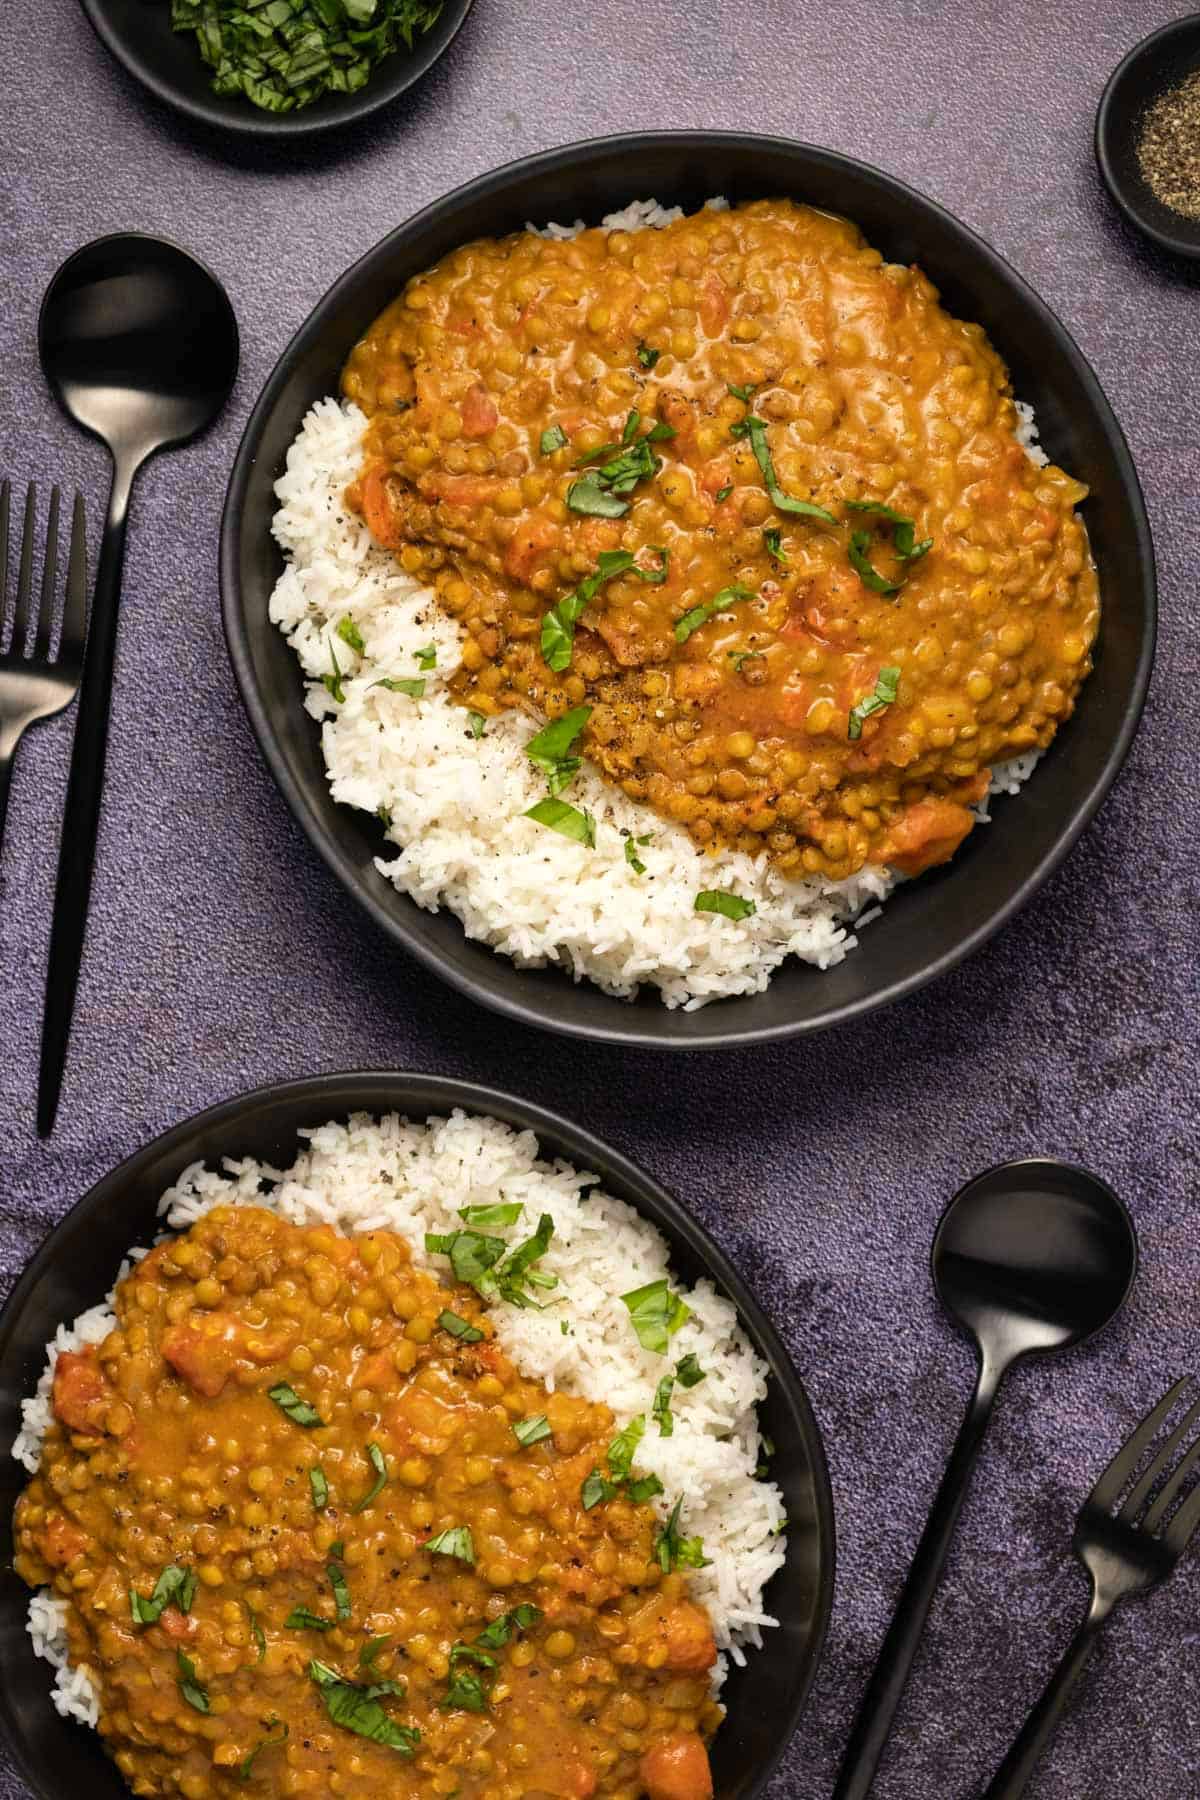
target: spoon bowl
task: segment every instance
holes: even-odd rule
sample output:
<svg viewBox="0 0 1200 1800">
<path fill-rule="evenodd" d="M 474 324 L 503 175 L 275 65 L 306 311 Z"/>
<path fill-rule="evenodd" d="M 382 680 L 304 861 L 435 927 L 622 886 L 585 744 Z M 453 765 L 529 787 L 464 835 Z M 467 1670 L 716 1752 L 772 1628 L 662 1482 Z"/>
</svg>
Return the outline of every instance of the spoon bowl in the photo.
<svg viewBox="0 0 1200 1800">
<path fill-rule="evenodd" d="M 1003 1164 L 971 1180 L 952 1199 L 936 1231 L 931 1258 L 933 1281 L 943 1305 L 980 1344 L 986 1360 L 1006 1366 L 1024 1354 L 1064 1348 L 1079 1343 L 1104 1326 L 1122 1306 L 1137 1271 L 1137 1244 L 1129 1213 L 1112 1189 L 1088 1171 L 1053 1159 L 1037 1158 Z"/>
<path fill-rule="evenodd" d="M 231 304 L 216 277 L 200 262 L 168 241 L 135 233 L 108 236 L 82 247 L 56 272 L 43 302 L 39 323 L 39 352 L 46 379 L 57 400 L 75 423 L 107 445 L 113 458 L 113 476 L 88 630 L 63 825 L 51 937 L 39 1076 L 37 1122 L 39 1135 L 48 1136 L 56 1115 L 84 940 L 102 792 L 127 514 L 133 482 L 144 460 L 157 451 L 187 442 L 214 421 L 232 392 L 239 361 L 239 336 Z"/>
</svg>

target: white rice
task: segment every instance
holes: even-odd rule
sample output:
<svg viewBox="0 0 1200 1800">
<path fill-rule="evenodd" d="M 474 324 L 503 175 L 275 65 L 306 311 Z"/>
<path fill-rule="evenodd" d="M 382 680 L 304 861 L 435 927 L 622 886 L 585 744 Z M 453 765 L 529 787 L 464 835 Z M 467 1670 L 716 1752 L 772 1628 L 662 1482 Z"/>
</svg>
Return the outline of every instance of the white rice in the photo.
<svg viewBox="0 0 1200 1800">
<path fill-rule="evenodd" d="M 378 869 L 424 909 L 450 908 L 472 936 L 526 968 L 555 962 L 617 997 L 631 1000 L 642 983 L 656 987 L 667 1007 L 694 1010 L 717 998 L 762 991 L 788 956 L 827 970 L 854 948 L 857 917 L 885 900 L 899 877 L 870 864 L 846 881 L 786 880 L 764 857 L 700 851 L 684 829 L 633 801 L 586 762 L 565 797 L 595 818 L 595 848 L 588 848 L 522 816 L 545 795 L 545 782 L 523 752 L 536 727 L 514 711 L 490 721 L 478 741 L 446 685 L 459 666 L 464 630 L 441 611 L 432 593 L 404 574 L 343 503 L 344 489 L 358 473 L 364 418 L 356 407 L 325 398 L 309 411 L 277 486 L 274 533 L 288 560 L 270 600 L 270 616 L 288 638 L 309 680 L 305 707 L 321 725 L 322 747 L 334 799 L 380 816 L 398 854 L 376 860 Z M 694 910 L 695 895 L 706 889 L 728 889 L 755 903 L 754 915 L 739 921 Z M 610 230 L 664 225 L 682 215 L 647 199 L 603 220 Z M 992 792 L 1014 792 L 1036 759 L 1027 757 L 994 772 Z M 416 700 L 374 684 L 424 673 L 425 693 Z M 1020 406 L 1019 436 L 1034 460 L 1047 460 L 1036 445 L 1032 409 Z M 344 674 L 344 704 L 338 704 L 322 683 L 335 657 Z M 334 634 L 348 615 L 365 641 L 361 657 Z M 415 652 L 432 642 L 437 648 L 436 668 L 419 672 Z M 637 850 L 644 876 L 626 861 L 626 840 L 650 836 Z M 584 226 L 543 226 L 548 237 L 568 238 Z"/>
<path fill-rule="evenodd" d="M 170 1227 L 183 1230 L 217 1204 L 264 1206 L 299 1224 L 326 1222 L 348 1233 L 387 1227 L 407 1239 L 417 1265 L 447 1276 L 447 1261 L 425 1253 L 424 1234 L 459 1227 L 458 1207 L 519 1200 L 525 1211 L 508 1235 L 520 1242 L 547 1212 L 556 1229 L 540 1268 L 560 1281 L 544 1311 L 522 1310 L 502 1301 L 489 1308 L 499 1343 L 524 1375 L 611 1407 L 620 1427 L 641 1413 L 648 1425 L 634 1463 L 636 1473 L 658 1473 L 666 1491 L 652 1503 L 662 1519 L 683 1496 L 682 1531 L 702 1537 L 709 1566 L 690 1573 L 693 1593 L 710 1611 L 721 1657 L 715 1677 L 719 1686 L 727 1655 L 738 1663 L 776 1620 L 763 1609 L 763 1589 L 785 1559 L 784 1506 L 778 1485 L 754 1476 L 764 1454 L 754 1409 L 766 1392 L 767 1370 L 738 1324 L 735 1308 L 705 1278 L 690 1289 L 672 1283 L 691 1310 L 665 1359 L 642 1349 L 619 1295 L 669 1273 L 669 1248 L 658 1230 L 631 1207 L 595 1188 L 597 1177 L 561 1161 L 540 1161 L 536 1138 L 492 1119 L 455 1113 L 416 1124 L 394 1114 L 378 1119 L 364 1114 L 299 1133 L 310 1144 L 284 1172 L 251 1160 L 226 1159 L 219 1173 L 197 1162 L 163 1195 L 159 1209 Z M 54 1702 L 61 1713 L 95 1725 L 98 1699 L 87 1668 L 67 1666 L 66 1604 L 45 1588 L 30 1601 L 28 1624 L 35 1651 L 56 1667 Z M 12 1452 L 32 1473 L 51 1419 L 51 1383 L 57 1354 L 99 1341 L 116 1325 L 110 1296 L 56 1332 L 36 1394 L 22 1403 L 22 1428 Z M 691 1351 L 707 1375 L 693 1388 L 674 1387 L 674 1435 L 663 1439 L 650 1416 L 657 1381 Z"/>
</svg>

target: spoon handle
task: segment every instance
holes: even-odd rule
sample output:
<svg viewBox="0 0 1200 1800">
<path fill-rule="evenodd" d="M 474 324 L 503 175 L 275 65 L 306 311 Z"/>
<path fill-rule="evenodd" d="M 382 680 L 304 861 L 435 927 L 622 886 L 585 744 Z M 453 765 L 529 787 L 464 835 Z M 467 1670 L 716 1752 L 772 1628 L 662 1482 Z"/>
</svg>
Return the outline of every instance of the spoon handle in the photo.
<svg viewBox="0 0 1200 1800">
<path fill-rule="evenodd" d="M 871 1789 L 875 1772 L 909 1676 L 982 1440 L 990 1417 L 1002 1371 L 982 1361 L 974 1391 L 865 1694 L 859 1706 L 834 1793 L 834 1800 L 865 1800 Z"/>
<path fill-rule="evenodd" d="M 104 777 L 119 599 L 124 558 L 128 501 L 134 472 L 115 463 L 107 520 L 101 545 L 86 645 L 63 820 L 49 956 L 37 1099 L 38 1136 L 47 1137 L 55 1124 L 85 936 Z"/>
</svg>

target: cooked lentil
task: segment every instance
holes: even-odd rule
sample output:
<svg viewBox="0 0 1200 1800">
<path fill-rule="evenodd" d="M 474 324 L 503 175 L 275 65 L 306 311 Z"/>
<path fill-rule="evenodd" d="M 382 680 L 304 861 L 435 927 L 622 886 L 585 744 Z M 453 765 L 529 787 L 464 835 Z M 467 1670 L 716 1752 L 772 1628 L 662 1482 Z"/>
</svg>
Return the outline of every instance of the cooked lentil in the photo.
<svg viewBox="0 0 1200 1800">
<path fill-rule="evenodd" d="M 1087 490 L 1058 468 L 1034 466 L 1021 448 L 1007 370 L 979 327 L 950 318 L 921 270 L 888 265 L 850 223 L 783 200 L 688 216 L 660 229 L 590 230 L 566 242 L 524 234 L 466 245 L 411 281 L 350 354 L 341 385 L 370 418 L 363 472 L 346 497 L 410 573 L 427 578 L 467 634 L 456 691 L 478 716 L 517 706 L 554 717 L 586 701 L 592 708 L 582 748 L 629 796 L 686 825 L 696 843 L 765 853 L 783 872 L 843 878 L 871 859 L 912 873 L 954 854 L 994 764 L 1049 743 L 1089 670 L 1099 602 L 1086 532 L 1074 509 Z M 583 458 L 622 441 L 637 452 L 637 480 L 616 490 L 621 516 L 582 515 L 568 503 Z M 540 621 L 619 549 L 638 564 L 601 582 L 590 598 L 565 669 L 546 666 Z M 897 699 L 849 737 L 851 711 L 891 665 L 901 670 Z M 904 560 L 898 528 L 849 506 L 866 500 L 900 512 L 933 547 Z M 870 564 L 895 591 L 873 592 L 851 562 L 850 530 L 868 532 Z M 722 589 L 751 594 L 708 614 Z M 795 510 L 796 502 L 833 514 L 834 524 Z M 666 580 L 648 580 L 666 549 Z M 659 425 L 674 435 L 641 443 Z"/>
<path fill-rule="evenodd" d="M 519 1377 L 495 1344 L 486 1313 L 472 1289 L 448 1290 L 412 1265 L 403 1239 L 383 1231 L 348 1239 L 325 1227 L 301 1228 L 264 1209 L 220 1207 L 149 1254 L 116 1289 L 117 1328 L 98 1346 L 57 1359 L 53 1425 L 15 1515 L 16 1571 L 68 1599 L 71 1660 L 91 1667 L 101 1696 L 99 1732 L 135 1794 L 184 1796 L 459 1796 L 461 1800 L 710 1800 L 706 1741 L 721 1720 L 708 1683 L 716 1652 L 708 1614 L 688 1597 L 686 1576 L 658 1568 L 651 1509 L 621 1497 L 585 1512 L 580 1487 L 615 1435 L 611 1411 Z M 378 1695 L 348 1695 L 392 1742 L 352 1733 L 333 1716 L 339 1678 Z M 551 1433 L 521 1447 L 513 1423 L 544 1415 Z M 478 1339 L 444 1329 L 448 1301 Z M 296 1423 L 289 1389 L 318 1421 Z M 383 1464 L 386 1482 L 364 1502 Z M 452 1553 L 430 1553 L 450 1533 Z"/>
</svg>

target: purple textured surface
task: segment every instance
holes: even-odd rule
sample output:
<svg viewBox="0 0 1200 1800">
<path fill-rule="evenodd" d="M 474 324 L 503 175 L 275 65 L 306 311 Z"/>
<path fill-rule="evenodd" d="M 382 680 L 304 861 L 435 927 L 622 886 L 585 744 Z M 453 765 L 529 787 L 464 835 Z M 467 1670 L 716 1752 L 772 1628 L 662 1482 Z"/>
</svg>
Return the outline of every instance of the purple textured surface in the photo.
<svg viewBox="0 0 1200 1800">
<path fill-rule="evenodd" d="M 829 1792 L 843 1741 L 968 1392 L 971 1358 L 938 1310 L 927 1279 L 927 1247 L 943 1200 L 973 1171 L 1008 1156 L 1046 1151 L 1090 1163 L 1128 1199 L 1142 1235 L 1143 1275 L 1124 1318 L 1092 1347 L 1018 1372 L 1007 1387 L 876 1791 L 887 1800 L 979 1793 L 1083 1608 L 1085 1583 L 1067 1553 L 1074 1510 L 1109 1453 L 1169 1378 L 1194 1360 L 1200 1249 L 1195 1081 L 1198 1007 L 1194 819 L 1200 522 L 1196 278 L 1146 249 L 1108 207 L 1091 159 L 1090 124 L 1105 76 L 1137 38 L 1180 11 L 1163 0 L 907 0 L 905 6 L 807 0 L 596 0 L 591 6 L 481 0 L 452 53 L 421 88 L 365 130 L 288 154 L 220 144 L 154 105 L 106 58 L 72 0 L 8 0 L 0 205 L 0 471 L 83 485 L 95 543 L 105 489 L 104 457 L 53 411 L 34 353 L 37 302 L 55 266 L 88 236 L 128 227 L 164 232 L 202 255 L 227 282 L 243 329 L 243 370 L 231 408 L 207 440 L 147 467 L 133 501 L 107 794 L 88 946 L 60 1126 L 47 1146 L 34 1140 L 31 1103 L 57 826 L 72 714 L 30 735 L 19 757 L 0 881 L 0 1266 L 7 1281 L 79 1192 L 149 1135 L 220 1097 L 272 1078 L 379 1063 L 478 1076 L 560 1106 L 639 1158 L 697 1210 L 742 1267 L 793 1348 L 827 1438 L 839 1524 L 839 1576 L 831 1638 L 809 1713 L 770 1795 L 809 1800 Z M 520 154 L 603 131 L 648 126 L 742 126 L 804 138 L 874 161 L 946 204 L 1005 253 L 1060 313 L 1093 363 L 1128 434 L 1148 495 L 1160 562 L 1164 624 L 1148 713 L 1119 786 L 1058 877 L 996 941 L 934 989 L 854 1029 L 766 1052 L 699 1061 L 593 1050 L 500 1024 L 391 951 L 348 905 L 287 814 L 257 754 L 230 675 L 219 625 L 215 565 L 219 504 L 247 409 L 288 337 L 333 279 L 392 225 L 461 180 Z M 1032 1793 L 1050 1800 L 1200 1795 L 1199 1562 L 1111 1625 Z M 4 1800 L 23 1790 L 0 1768 Z"/>
</svg>

